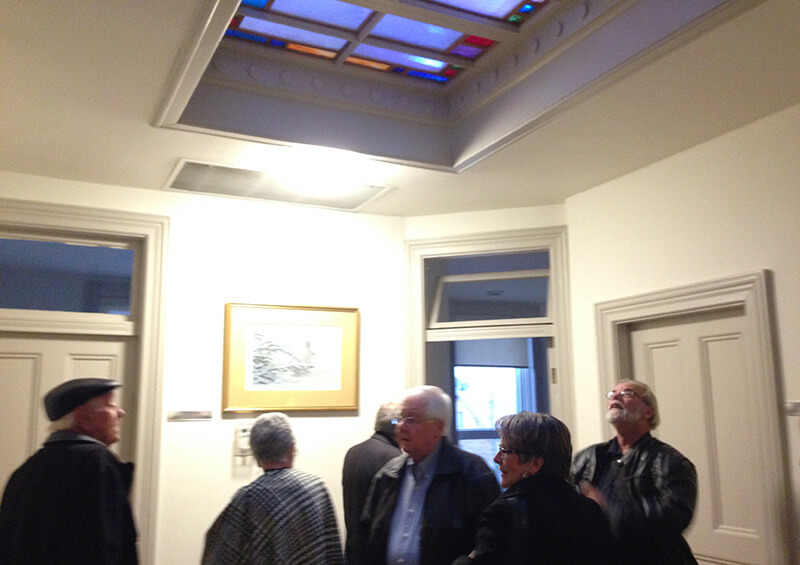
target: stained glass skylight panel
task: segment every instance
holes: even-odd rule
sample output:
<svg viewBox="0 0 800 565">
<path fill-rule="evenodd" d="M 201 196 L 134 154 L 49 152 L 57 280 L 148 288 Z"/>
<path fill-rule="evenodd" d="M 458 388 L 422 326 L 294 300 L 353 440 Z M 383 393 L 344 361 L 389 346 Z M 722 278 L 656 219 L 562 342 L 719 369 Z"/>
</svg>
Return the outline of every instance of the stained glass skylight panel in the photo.
<svg viewBox="0 0 800 565">
<path fill-rule="evenodd" d="M 227 31 L 227 36 L 261 44 L 265 46 L 328 59 L 338 64 L 348 63 L 379 71 L 442 83 L 448 82 L 470 67 L 498 42 L 494 38 L 473 35 L 457 29 L 460 18 L 451 15 L 461 10 L 467 18 L 476 14 L 503 22 L 521 23 L 535 11 L 547 4 L 548 0 L 537 0 L 526 3 L 512 0 L 454 0 L 418 1 L 417 7 L 430 5 L 431 15 L 449 8 L 450 12 L 445 21 L 457 22 L 449 27 L 426 22 L 424 14 L 416 10 L 414 19 L 391 13 L 381 13 L 340 0 L 243 0 Z M 438 23 L 443 22 L 440 18 L 433 18 Z"/>
<path fill-rule="evenodd" d="M 434 49 L 442 51 L 446 50 L 463 36 L 462 32 L 449 29 L 435 25 L 429 24 L 386 13 L 371 31 L 370 35 L 420 47 Z"/>
<path fill-rule="evenodd" d="M 274 0 L 270 7 L 270 11 L 303 19 L 309 21 L 318 22 L 353 31 L 359 30 L 374 11 L 338 0 Z"/>
<path fill-rule="evenodd" d="M 360 44 L 353 52 L 355 55 L 370 59 L 387 62 L 396 65 L 407 66 L 413 69 L 421 70 L 429 72 L 435 72 L 441 70 L 447 66 L 445 62 L 382 48 L 364 44 Z"/>
<path fill-rule="evenodd" d="M 291 41 L 315 47 L 330 49 L 337 51 L 346 45 L 346 40 L 317 33 L 285 25 L 262 20 L 246 16 L 241 19 L 238 28 L 242 30 L 263 35 L 269 37 L 287 41 Z"/>
<path fill-rule="evenodd" d="M 533 0 L 526 2 L 520 2 L 516 0 L 430 0 L 425 3 L 444 5 L 460 10 L 499 20 L 507 21 L 511 23 L 520 24 L 526 20 L 533 13 L 549 3 L 549 0 Z"/>
</svg>

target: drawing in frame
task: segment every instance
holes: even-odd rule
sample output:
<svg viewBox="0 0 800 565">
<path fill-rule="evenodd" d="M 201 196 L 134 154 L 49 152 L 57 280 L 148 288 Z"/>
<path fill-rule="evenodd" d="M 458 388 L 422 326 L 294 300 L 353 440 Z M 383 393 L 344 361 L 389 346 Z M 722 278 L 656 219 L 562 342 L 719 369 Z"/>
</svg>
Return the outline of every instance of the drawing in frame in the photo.
<svg viewBox="0 0 800 565">
<path fill-rule="evenodd" d="M 223 384 L 223 412 L 314 410 L 356 410 L 358 406 L 358 383 L 360 318 L 358 309 L 350 308 L 263 305 L 228 303 L 225 307 L 225 330 Z"/>
</svg>

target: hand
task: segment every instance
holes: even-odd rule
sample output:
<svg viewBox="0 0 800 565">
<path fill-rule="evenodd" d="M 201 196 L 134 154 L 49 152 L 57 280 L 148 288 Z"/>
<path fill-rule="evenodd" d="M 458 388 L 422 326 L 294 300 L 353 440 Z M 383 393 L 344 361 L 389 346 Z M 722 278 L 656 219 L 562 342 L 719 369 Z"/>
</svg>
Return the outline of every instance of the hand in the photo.
<svg viewBox="0 0 800 565">
<path fill-rule="evenodd" d="M 579 486 L 581 491 L 586 497 L 590 498 L 596 502 L 601 508 L 605 508 L 605 498 L 601 492 L 593 485 L 587 480 L 581 482 Z"/>
</svg>

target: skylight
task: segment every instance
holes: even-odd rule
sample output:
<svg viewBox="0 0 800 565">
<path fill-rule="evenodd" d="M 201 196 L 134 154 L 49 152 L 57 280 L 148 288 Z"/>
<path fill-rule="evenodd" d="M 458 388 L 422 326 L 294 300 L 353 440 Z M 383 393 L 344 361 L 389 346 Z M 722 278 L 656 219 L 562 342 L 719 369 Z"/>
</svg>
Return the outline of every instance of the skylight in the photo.
<svg viewBox="0 0 800 565">
<path fill-rule="evenodd" d="M 498 43 L 497 38 L 477 36 L 460 30 L 443 27 L 434 23 L 442 13 L 464 19 L 465 24 L 478 18 L 493 25 L 519 27 L 538 13 L 550 0 L 522 2 L 515 0 L 463 0 L 415 1 L 414 19 L 381 12 L 339 0 L 243 0 L 225 33 L 230 39 L 259 44 L 268 49 L 277 49 L 330 60 L 337 64 L 348 64 L 392 74 L 441 83 L 448 83 L 473 66 L 480 57 Z"/>
</svg>

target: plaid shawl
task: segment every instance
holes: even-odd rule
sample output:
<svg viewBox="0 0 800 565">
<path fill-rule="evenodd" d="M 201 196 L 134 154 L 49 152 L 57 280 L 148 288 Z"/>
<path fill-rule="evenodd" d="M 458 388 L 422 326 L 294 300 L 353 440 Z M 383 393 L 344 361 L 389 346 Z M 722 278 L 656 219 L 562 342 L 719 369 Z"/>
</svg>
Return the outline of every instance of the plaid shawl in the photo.
<svg viewBox="0 0 800 565">
<path fill-rule="evenodd" d="M 266 470 L 263 475 L 237 492 L 207 533 L 202 564 L 207 565 L 222 565 L 266 563 L 285 565 L 344 565 L 337 525 L 329 491 L 319 477 L 291 468 Z"/>
</svg>

